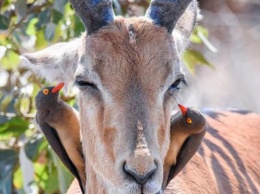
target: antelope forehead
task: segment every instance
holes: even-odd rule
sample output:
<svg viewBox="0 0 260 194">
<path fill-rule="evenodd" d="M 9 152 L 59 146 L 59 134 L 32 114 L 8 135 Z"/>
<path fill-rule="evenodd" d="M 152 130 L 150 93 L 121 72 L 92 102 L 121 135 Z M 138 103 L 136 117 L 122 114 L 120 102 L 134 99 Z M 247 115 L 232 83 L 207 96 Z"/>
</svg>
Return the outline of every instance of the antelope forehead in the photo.
<svg viewBox="0 0 260 194">
<path fill-rule="evenodd" d="M 130 58 L 129 61 L 136 62 L 140 59 L 142 59 L 148 63 L 151 59 L 168 60 L 172 58 L 177 58 L 177 52 L 173 49 L 175 48 L 175 44 L 172 36 L 167 32 L 165 28 L 159 27 L 153 24 L 150 20 L 143 18 L 131 18 L 127 19 L 121 18 L 104 28 L 100 30 L 93 36 L 87 36 L 85 41 L 86 45 L 86 52 L 90 54 L 94 58 L 104 59 L 107 61 L 119 60 L 121 58 Z"/>
<path fill-rule="evenodd" d="M 81 74 L 89 81 L 93 82 L 103 89 L 103 87 L 118 91 L 132 84 L 129 83 L 138 81 L 139 84 L 148 89 L 156 90 L 164 85 L 168 86 L 180 72 L 180 67 L 178 63 L 178 56 L 173 39 L 164 28 L 157 27 L 150 21 L 146 19 L 121 19 L 101 30 L 94 35 L 85 37 L 85 51 L 80 58 L 78 68 L 75 74 Z"/>
</svg>

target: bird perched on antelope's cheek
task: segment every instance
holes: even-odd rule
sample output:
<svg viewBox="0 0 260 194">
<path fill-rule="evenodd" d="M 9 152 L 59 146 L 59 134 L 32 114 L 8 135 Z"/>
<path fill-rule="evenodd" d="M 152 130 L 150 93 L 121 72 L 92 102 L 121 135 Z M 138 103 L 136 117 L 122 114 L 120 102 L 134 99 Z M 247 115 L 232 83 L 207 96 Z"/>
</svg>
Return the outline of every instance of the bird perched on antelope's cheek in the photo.
<svg viewBox="0 0 260 194">
<path fill-rule="evenodd" d="M 176 115 L 172 117 L 171 121 L 170 138 L 170 144 L 168 152 L 165 159 L 164 168 L 164 183 L 166 184 L 172 178 L 177 175 L 190 159 L 196 152 L 205 134 L 206 129 L 207 125 L 206 120 L 202 113 L 199 109 L 187 107 L 179 104 L 179 109 L 180 107 L 181 112 Z"/>
<path fill-rule="evenodd" d="M 78 180 L 83 193 L 84 191 L 84 185 L 86 180 L 85 175 L 85 167 L 80 138 L 80 128 L 78 112 L 59 98 L 59 92 L 64 85 L 65 84 L 61 83 L 56 86 L 52 87 L 46 87 L 41 90 L 37 95 L 35 99 L 37 112 L 36 116 L 36 120 L 41 130 L 44 134 L 50 145 L 65 165 Z"/>
</svg>

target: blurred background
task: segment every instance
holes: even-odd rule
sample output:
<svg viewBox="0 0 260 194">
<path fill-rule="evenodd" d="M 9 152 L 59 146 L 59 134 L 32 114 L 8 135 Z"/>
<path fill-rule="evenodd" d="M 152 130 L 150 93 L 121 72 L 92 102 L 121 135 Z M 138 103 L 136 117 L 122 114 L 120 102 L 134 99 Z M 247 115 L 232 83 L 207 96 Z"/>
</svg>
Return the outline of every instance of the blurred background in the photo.
<svg viewBox="0 0 260 194">
<path fill-rule="evenodd" d="M 260 14 L 260 1 L 256 0 L 226 0 L 210 1 L 200 0 L 201 13 L 204 17 L 199 23 L 209 31 L 209 40 L 216 50 L 209 49 L 203 45 L 194 45 L 204 56 L 209 61 L 215 66 L 214 70 L 207 68 L 197 66 L 196 72 L 194 76 L 189 76 L 189 80 L 190 86 L 185 93 L 185 98 L 184 102 L 192 106 L 207 107 L 227 107 L 260 112 L 260 79 L 259 75 L 260 71 Z"/>
<path fill-rule="evenodd" d="M 57 42 L 69 40 L 80 35 L 84 30 L 83 26 L 71 7 L 67 0 L 0 0 L 0 194 L 20 193 L 44 193 L 48 194 L 65 193 L 70 183 L 73 178 L 57 158 L 41 133 L 35 128 L 34 121 L 35 112 L 34 97 L 43 85 L 48 84 L 33 75 L 29 71 L 19 67 L 19 55 L 23 53 L 42 49 Z M 187 52 L 182 56 L 184 69 L 187 75 L 188 86 L 181 89 L 181 94 L 177 101 L 189 106 L 221 108 L 236 108 L 253 111 L 260 112 L 259 90 L 260 86 L 260 31 L 260 0 L 214 0 L 210 1 L 200 0 L 199 4 L 201 9 L 198 24 L 191 38 L 191 44 Z M 113 6 L 116 14 L 127 17 L 143 15 L 149 4 L 150 0 L 113 0 Z M 61 93 L 61 98 L 73 106 L 76 106 L 74 94 L 66 96 Z"/>
</svg>

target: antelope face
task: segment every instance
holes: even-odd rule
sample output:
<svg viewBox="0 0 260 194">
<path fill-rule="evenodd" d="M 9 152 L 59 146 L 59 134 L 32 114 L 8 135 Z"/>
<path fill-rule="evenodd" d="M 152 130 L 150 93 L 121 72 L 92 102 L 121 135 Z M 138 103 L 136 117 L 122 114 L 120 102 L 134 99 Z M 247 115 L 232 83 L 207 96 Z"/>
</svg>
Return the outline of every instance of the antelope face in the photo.
<svg viewBox="0 0 260 194">
<path fill-rule="evenodd" d="M 88 159 L 87 166 L 91 166 L 109 184 L 113 185 L 123 193 L 155 193 L 159 191 L 162 183 L 163 163 L 169 144 L 169 136 L 170 114 L 177 92 L 178 85 L 184 76 L 180 71 L 179 60 L 173 39 L 166 29 L 157 26 L 147 19 L 128 19 L 118 18 L 115 22 L 93 35 L 87 36 L 84 42 L 85 48 L 79 58 L 79 63 L 75 75 L 76 82 L 80 90 L 79 101 L 83 147 Z"/>
<path fill-rule="evenodd" d="M 72 5 L 85 25 L 87 33 L 80 38 L 67 43 L 60 43 L 41 51 L 23 56 L 23 62 L 35 72 L 39 73 L 49 81 L 75 82 L 80 90 L 79 99 L 82 145 L 85 159 L 87 181 L 86 183 L 87 193 L 143 193 L 152 194 L 161 192 L 163 177 L 163 163 L 169 147 L 170 114 L 173 107 L 178 90 L 178 86 L 184 77 L 180 69 L 179 56 L 184 49 L 193 28 L 196 16 L 196 1 L 186 0 L 153 0 L 148 10 L 145 17 L 125 19 L 120 17 L 114 18 L 110 0 L 85 0 L 71 0 Z"/>
</svg>

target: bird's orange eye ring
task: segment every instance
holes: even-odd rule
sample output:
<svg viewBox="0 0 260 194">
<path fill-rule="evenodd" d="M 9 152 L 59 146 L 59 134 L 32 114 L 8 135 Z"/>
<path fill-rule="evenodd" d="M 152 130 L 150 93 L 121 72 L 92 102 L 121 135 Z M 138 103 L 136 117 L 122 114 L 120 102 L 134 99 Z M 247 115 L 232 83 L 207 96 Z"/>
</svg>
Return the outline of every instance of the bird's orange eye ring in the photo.
<svg viewBox="0 0 260 194">
<path fill-rule="evenodd" d="M 187 120 L 187 123 L 192 124 L 192 119 L 191 118 L 187 118 L 186 122 Z"/>
<path fill-rule="evenodd" d="M 48 89 L 44 89 L 43 92 L 44 95 L 46 95 L 50 92 L 49 91 Z"/>
</svg>

